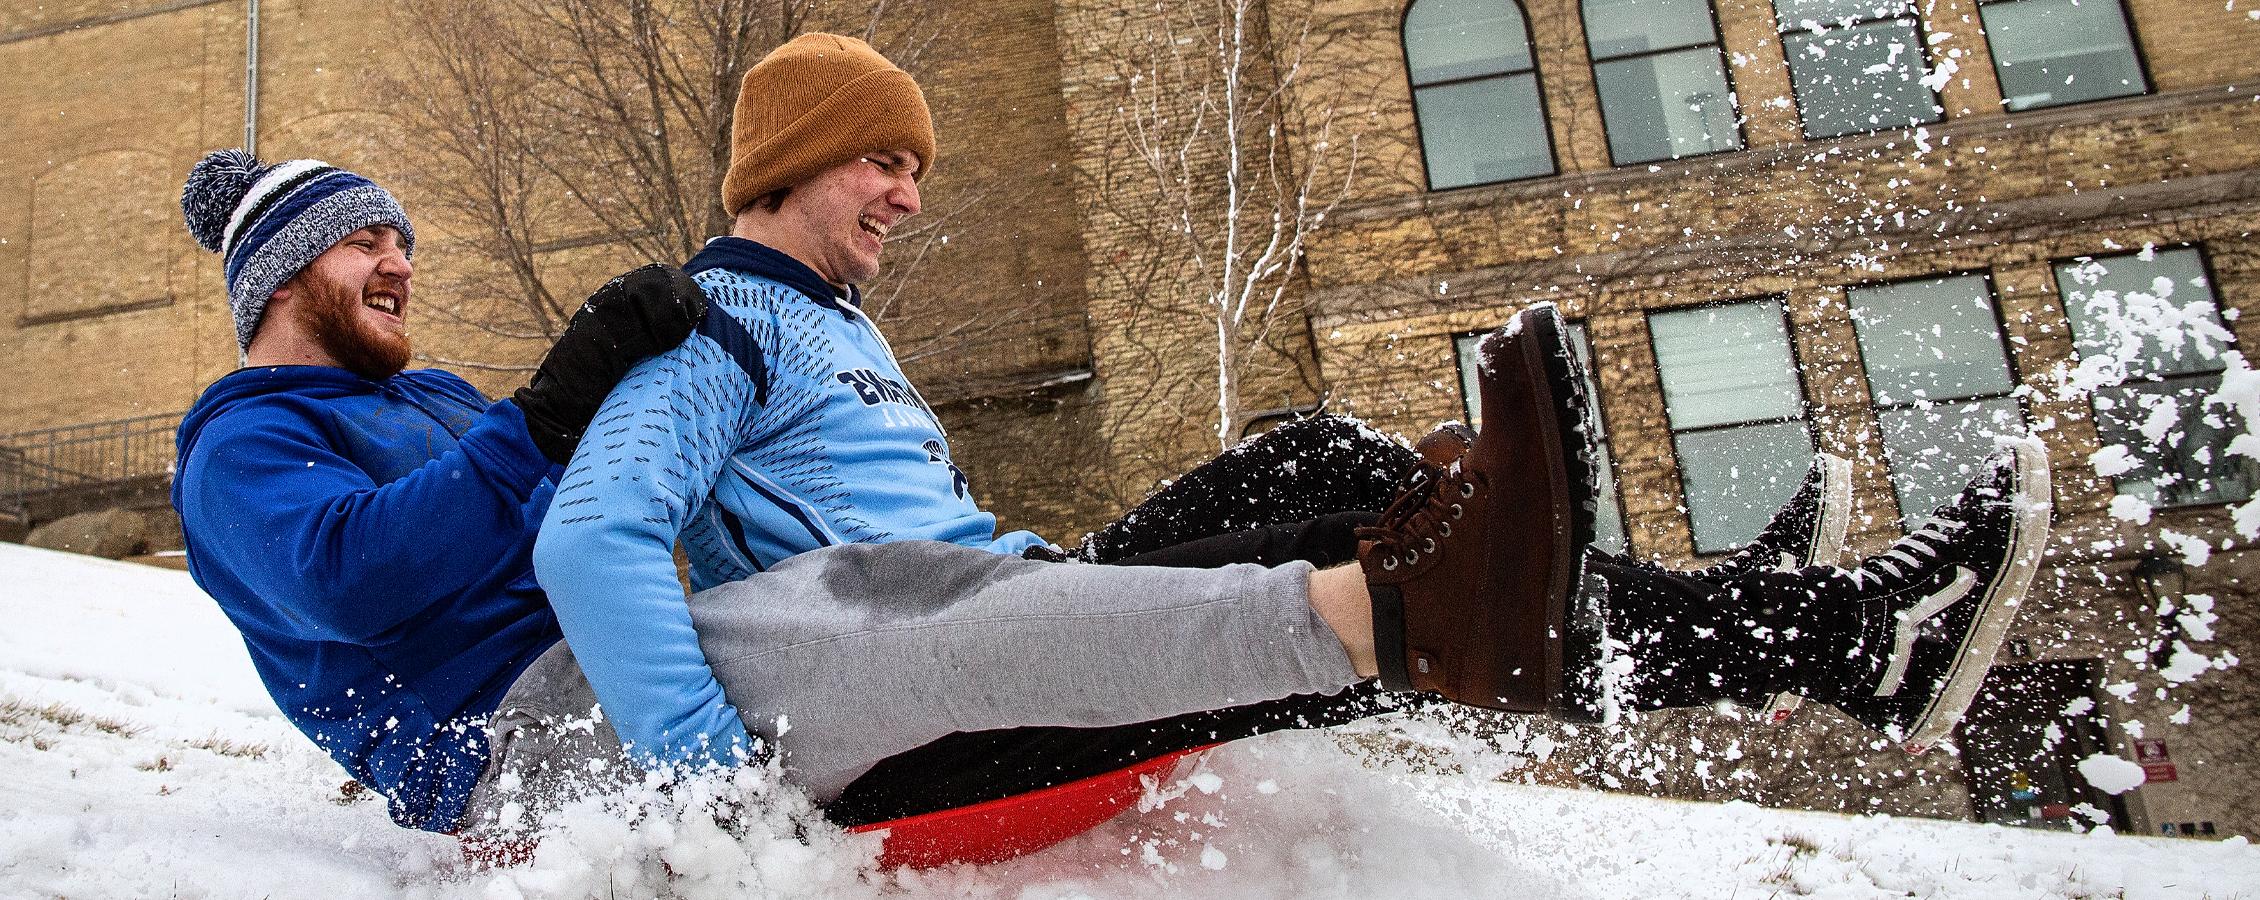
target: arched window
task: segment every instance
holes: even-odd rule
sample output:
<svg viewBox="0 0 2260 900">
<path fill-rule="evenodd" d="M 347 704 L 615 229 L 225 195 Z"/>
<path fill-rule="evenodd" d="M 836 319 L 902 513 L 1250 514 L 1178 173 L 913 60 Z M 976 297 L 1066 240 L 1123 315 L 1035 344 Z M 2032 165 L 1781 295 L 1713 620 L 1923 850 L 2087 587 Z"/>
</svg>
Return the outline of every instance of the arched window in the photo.
<svg viewBox="0 0 2260 900">
<path fill-rule="evenodd" d="M 1583 19 L 1613 162 L 1622 165 L 1741 149 L 1742 141 L 1735 101 L 1728 83 L 1715 20 L 1708 0 L 1583 0 Z"/>
<path fill-rule="evenodd" d="M 1526 20 L 1517 0 L 1416 0 L 1405 15 L 1403 38 L 1429 186 L 1434 190 L 1550 175 L 1555 171 Z"/>
<path fill-rule="evenodd" d="M 1913 0 L 1773 0 L 1806 137 L 1818 139 L 1937 122 L 1942 116 L 1924 59 L 1925 49 Z"/>
<path fill-rule="evenodd" d="M 2007 109 L 2014 111 L 2141 94 L 2149 90 L 2120 1 L 2112 0 L 1981 0 L 1980 13 Z"/>
</svg>

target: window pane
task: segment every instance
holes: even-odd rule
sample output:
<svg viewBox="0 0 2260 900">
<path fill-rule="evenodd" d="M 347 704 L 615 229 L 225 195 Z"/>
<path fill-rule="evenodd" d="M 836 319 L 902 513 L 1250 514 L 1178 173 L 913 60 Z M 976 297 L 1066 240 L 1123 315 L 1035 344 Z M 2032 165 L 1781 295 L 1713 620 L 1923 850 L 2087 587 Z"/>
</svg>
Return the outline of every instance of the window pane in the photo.
<svg viewBox="0 0 2260 900">
<path fill-rule="evenodd" d="M 1785 31 L 1796 28 L 1810 28 L 1807 22 L 1833 28 L 1844 22 L 1891 17 L 1913 17 L 1912 5 L 1904 0 L 1775 0 L 1774 4 L 1779 27 Z"/>
<path fill-rule="evenodd" d="M 1980 11 L 2008 109 L 2018 110 L 2139 94 L 2146 88 L 2120 4 L 2115 0 L 2016 0 L 1982 5 Z"/>
<path fill-rule="evenodd" d="M 1620 165 L 1739 149 L 1740 139 L 1734 106 L 1717 51 L 1708 46 L 1678 52 L 1596 64 L 1595 71 L 1613 160 Z"/>
<path fill-rule="evenodd" d="M 2129 361 L 2129 377 L 2142 378 L 2181 373 L 2217 371 L 2224 366 L 2219 353 L 2229 343 L 2197 249 L 2186 247 L 2152 252 L 2148 261 L 2135 254 L 2062 263 L 2055 268 L 2058 288 L 2074 331 L 2075 348 L 2083 358 L 2120 359 Z M 2184 309 L 2194 302 L 2213 306 L 2212 314 L 2204 319 L 2206 333 L 2162 325 L 2168 310 Z"/>
<path fill-rule="evenodd" d="M 1877 404 L 1897 404 L 1925 400 L 1951 400 L 2010 391 L 2014 387 L 1992 299 L 1985 278 L 1972 275 L 1850 289 L 1848 295 L 1872 394 Z"/>
<path fill-rule="evenodd" d="M 1431 189 L 1440 189 L 1547 175 L 1553 172 L 1550 142 L 1545 130 L 1535 76 L 1526 74 L 1414 90 L 1417 112 Z"/>
<path fill-rule="evenodd" d="M 1720 429 L 1674 436 L 1697 553 L 1712 553 L 1732 549 L 1756 537 L 1781 504 L 1793 494 L 1807 472 L 1813 452 L 1809 434 L 1801 421 Z"/>
<path fill-rule="evenodd" d="M 1892 20 L 1819 33 L 1797 32 L 1782 36 L 1808 138 L 1819 138 L 1881 130 L 1937 121 L 1941 113 L 1930 90 L 1919 81 L 1925 75 L 1922 47 L 1913 25 Z"/>
<path fill-rule="evenodd" d="M 1780 304 L 1774 300 L 1659 313 L 1651 316 L 1650 327 L 1671 427 L 1677 430 L 1800 416 L 1803 404 Z"/>
<path fill-rule="evenodd" d="M 2207 409 L 2203 401 L 2219 384 L 2218 375 L 2195 375 L 2154 382 L 2098 390 L 2093 398 L 2100 446 L 2123 446 L 2130 450 L 2138 463 L 2134 469 L 2113 477 L 2119 493 L 2141 497 L 2158 506 L 2241 502 L 2251 498 L 2260 482 L 2260 470 L 2249 457 L 2229 455 L 2225 450 L 2238 431 L 2217 411 Z"/>
<path fill-rule="evenodd" d="M 1482 425 L 1480 411 L 1480 388 L 1478 378 L 1480 359 L 1477 348 L 1487 331 L 1455 337 L 1455 351 L 1463 399 L 1463 417 L 1466 422 L 1480 431 Z"/>
<path fill-rule="evenodd" d="M 1613 471 L 1613 453 L 1599 405 L 1598 385 L 1593 376 L 1594 368 L 1589 336 L 1584 323 L 1570 323 L 1571 341 L 1586 374 L 1587 418 L 1592 424 L 1601 453 L 1600 467 L 1596 475 L 1599 503 L 1596 512 L 1595 545 L 1614 552 L 1622 552 L 1626 545 L 1623 518 Z"/>
<path fill-rule="evenodd" d="M 2013 398 L 2000 398 L 1983 401 L 1939 404 L 1925 408 L 1882 410 L 1878 411 L 1890 474 L 1904 521 L 1911 524 L 1926 518 L 1936 506 L 1953 496 L 1976 474 L 1976 465 L 1994 450 L 1993 436 L 2023 433 L 2021 411 Z"/>
<path fill-rule="evenodd" d="M 1585 326 L 1581 323 L 1570 323 L 1572 343 L 1587 374 L 1588 417 L 1594 426 L 1601 454 L 1601 465 L 1597 474 L 1599 501 L 1596 517 L 1596 545 L 1615 552 L 1622 552 L 1625 546 L 1624 521 L 1613 471 L 1613 453 L 1599 407 L 1598 386 L 1592 375 L 1593 370 L 1589 339 Z M 1477 348 L 1484 333 L 1456 337 L 1455 348 L 1463 396 L 1464 419 L 1476 429 L 1482 429 L 1479 398 Z"/>
<path fill-rule="evenodd" d="M 1585 0 L 1583 7 L 1584 24 L 1593 58 L 1599 60 L 1627 54 L 1713 43 L 1717 41 L 1707 0 Z"/>
<path fill-rule="evenodd" d="M 1420 0 L 1407 12 L 1404 28 L 1405 50 L 1414 86 L 1447 80 L 1531 69 L 1530 46 L 1520 7 L 1514 0 Z"/>
</svg>

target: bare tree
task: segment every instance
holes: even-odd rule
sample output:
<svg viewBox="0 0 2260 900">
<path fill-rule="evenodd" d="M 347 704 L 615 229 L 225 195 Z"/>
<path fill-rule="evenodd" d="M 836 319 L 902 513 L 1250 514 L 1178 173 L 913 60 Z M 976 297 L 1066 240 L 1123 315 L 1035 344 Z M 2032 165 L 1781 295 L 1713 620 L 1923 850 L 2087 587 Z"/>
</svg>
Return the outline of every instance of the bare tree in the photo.
<svg viewBox="0 0 2260 900">
<path fill-rule="evenodd" d="M 1304 21 L 1274 29 L 1259 0 L 1199 0 L 1189 3 L 1156 3 L 1128 20 L 1111 47 L 1116 64 L 1117 104 L 1103 151 L 1087 157 L 1085 195 L 1094 230 L 1122 236 L 1118 250 L 1094 258 L 1110 294 L 1127 299 L 1122 321 L 1113 322 L 1124 370 L 1151 369 L 1150 377 L 1109 379 L 1108 403 L 1203 425 L 1215 438 L 1210 450 L 1237 442 L 1254 412 L 1311 400 L 1320 393 L 1308 332 L 1301 267 L 1306 241 L 1347 191 L 1356 169 L 1355 141 L 1337 143 L 1330 103 L 1296 100 L 1306 56 L 1322 38 Z M 1208 351 L 1187 353 L 1187 341 L 1208 342 Z M 1297 110 L 1317 110 L 1314 118 L 1298 118 Z"/>
<path fill-rule="evenodd" d="M 399 151 L 419 164 L 406 177 L 472 259 L 455 261 L 437 315 L 492 340 L 490 358 L 434 358 L 441 363 L 472 368 L 526 370 L 595 279 L 639 261 L 682 262 L 731 224 L 719 201 L 739 86 L 747 70 L 771 49 L 805 31 L 824 30 L 860 35 L 914 75 L 946 18 L 917 0 L 407 0 L 400 19 L 410 45 L 405 71 L 387 87 L 405 106 Z M 870 286 L 882 318 L 930 245 L 973 218 L 967 214 L 988 191 L 974 186 L 892 239 L 917 249 L 898 251 L 880 283 Z M 967 340 L 985 319 L 915 328 L 936 338 L 909 343 L 906 359 L 932 352 L 931 341 Z M 920 310 L 955 309 L 949 302 L 929 302 Z"/>
</svg>

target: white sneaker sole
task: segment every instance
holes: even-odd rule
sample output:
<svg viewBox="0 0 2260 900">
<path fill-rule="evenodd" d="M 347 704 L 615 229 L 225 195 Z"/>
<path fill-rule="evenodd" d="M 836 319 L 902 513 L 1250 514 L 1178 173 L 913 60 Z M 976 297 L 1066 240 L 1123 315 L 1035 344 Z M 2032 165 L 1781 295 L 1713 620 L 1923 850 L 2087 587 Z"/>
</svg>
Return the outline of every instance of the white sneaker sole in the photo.
<svg viewBox="0 0 2260 900">
<path fill-rule="evenodd" d="M 1846 546 L 1851 502 L 1851 465 L 1847 459 L 1824 453 L 1819 455 L 1823 470 L 1823 483 L 1820 502 L 1821 516 L 1806 556 L 1805 565 L 1834 565 L 1840 562 Z"/>
<path fill-rule="evenodd" d="M 2050 472 L 2045 446 L 2035 437 L 2002 437 L 1996 443 L 2014 453 L 2017 487 L 2011 501 L 2015 514 L 2009 538 L 2009 551 L 2000 574 L 1987 586 L 1977 614 L 1960 647 L 1941 687 L 1901 741 L 1902 749 L 1911 754 L 1923 754 L 1948 735 L 1974 700 L 2023 599 L 2046 548 L 2050 532 L 2051 494 Z"/>
</svg>

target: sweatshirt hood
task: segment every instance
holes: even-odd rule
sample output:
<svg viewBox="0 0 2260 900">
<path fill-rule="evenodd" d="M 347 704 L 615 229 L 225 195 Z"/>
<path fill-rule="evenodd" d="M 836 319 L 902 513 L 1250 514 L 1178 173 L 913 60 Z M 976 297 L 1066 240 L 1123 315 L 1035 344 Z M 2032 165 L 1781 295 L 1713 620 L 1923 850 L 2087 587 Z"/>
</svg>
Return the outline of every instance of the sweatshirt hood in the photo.
<svg viewBox="0 0 2260 900">
<path fill-rule="evenodd" d="M 711 269 L 726 269 L 775 281 L 793 289 L 821 305 L 846 313 L 849 306 L 860 308 L 861 293 L 851 285 L 844 294 L 811 268 L 785 253 L 749 239 L 735 236 L 723 236 L 710 239 L 703 249 L 683 266 L 686 275 L 694 276 Z"/>
<path fill-rule="evenodd" d="M 341 368 L 308 365 L 244 367 L 229 374 L 206 388 L 183 418 L 176 434 L 177 459 L 186 460 L 204 426 L 220 413 L 242 402 L 269 395 L 285 393 L 318 399 L 377 393 L 381 384 Z"/>
</svg>

